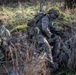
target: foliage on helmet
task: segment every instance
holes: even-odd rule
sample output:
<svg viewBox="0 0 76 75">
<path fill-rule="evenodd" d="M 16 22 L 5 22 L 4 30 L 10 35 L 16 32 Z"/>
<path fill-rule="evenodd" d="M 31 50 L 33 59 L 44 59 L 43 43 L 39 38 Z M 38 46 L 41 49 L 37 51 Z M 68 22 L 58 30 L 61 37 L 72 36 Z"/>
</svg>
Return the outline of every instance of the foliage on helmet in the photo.
<svg viewBox="0 0 76 75">
<path fill-rule="evenodd" d="M 54 8 L 49 9 L 48 13 L 49 15 L 53 14 L 58 17 L 59 17 L 60 13 L 59 9 L 56 7 L 52 7 Z"/>
</svg>

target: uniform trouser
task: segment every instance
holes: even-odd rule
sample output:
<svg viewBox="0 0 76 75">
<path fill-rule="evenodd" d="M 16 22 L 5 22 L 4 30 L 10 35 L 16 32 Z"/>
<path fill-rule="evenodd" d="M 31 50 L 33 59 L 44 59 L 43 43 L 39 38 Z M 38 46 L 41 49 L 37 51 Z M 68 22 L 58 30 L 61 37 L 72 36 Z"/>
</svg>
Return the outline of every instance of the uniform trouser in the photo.
<svg viewBox="0 0 76 75">
<path fill-rule="evenodd" d="M 46 53 L 47 57 L 46 62 L 47 62 L 46 67 L 50 69 L 52 71 L 50 72 L 55 72 L 57 68 L 57 66 L 53 61 L 51 49 L 49 43 L 45 42 L 47 43 L 45 43 L 40 46 L 42 46 L 42 50 L 41 48 L 40 53 L 41 51 L 45 53 Z M 38 44 L 37 45 L 38 47 Z"/>
</svg>

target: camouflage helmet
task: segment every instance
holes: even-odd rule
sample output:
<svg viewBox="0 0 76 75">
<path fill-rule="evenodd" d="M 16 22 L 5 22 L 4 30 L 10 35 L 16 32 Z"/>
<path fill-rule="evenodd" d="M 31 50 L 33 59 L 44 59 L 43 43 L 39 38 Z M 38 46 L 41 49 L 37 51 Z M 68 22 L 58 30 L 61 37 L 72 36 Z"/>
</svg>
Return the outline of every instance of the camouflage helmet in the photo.
<svg viewBox="0 0 76 75">
<path fill-rule="evenodd" d="M 49 10 L 48 13 L 51 17 L 55 16 L 53 17 L 58 18 L 60 14 L 59 9 L 57 8 L 53 8 Z"/>
</svg>

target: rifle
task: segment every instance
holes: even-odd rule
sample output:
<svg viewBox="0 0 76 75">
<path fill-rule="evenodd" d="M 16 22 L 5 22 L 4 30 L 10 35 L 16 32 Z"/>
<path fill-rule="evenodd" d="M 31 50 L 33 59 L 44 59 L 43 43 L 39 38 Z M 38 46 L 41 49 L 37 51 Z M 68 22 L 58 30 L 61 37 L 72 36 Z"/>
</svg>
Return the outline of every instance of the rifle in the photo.
<svg viewBox="0 0 76 75">
<path fill-rule="evenodd" d="M 43 0 L 41 0 L 40 3 L 40 12 L 43 12 Z"/>
<path fill-rule="evenodd" d="M 44 12 L 43 7 L 45 3 L 45 0 L 41 0 L 40 3 L 40 12 Z"/>
</svg>

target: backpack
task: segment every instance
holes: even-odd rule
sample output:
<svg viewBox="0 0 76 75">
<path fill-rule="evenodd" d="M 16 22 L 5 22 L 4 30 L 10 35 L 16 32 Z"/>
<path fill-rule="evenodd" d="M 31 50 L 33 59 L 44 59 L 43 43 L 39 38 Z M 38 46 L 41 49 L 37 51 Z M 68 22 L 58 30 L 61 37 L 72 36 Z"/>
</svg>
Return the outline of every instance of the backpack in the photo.
<svg viewBox="0 0 76 75">
<path fill-rule="evenodd" d="M 36 16 L 35 14 L 33 19 L 29 21 L 28 26 L 33 27 L 39 27 L 40 30 L 41 26 L 41 21 L 42 17 L 46 15 L 47 14 L 41 13 L 37 13 Z"/>
<path fill-rule="evenodd" d="M 35 22 L 35 26 L 39 28 L 40 30 L 41 31 L 42 31 L 42 27 L 41 22 L 42 24 L 41 19 L 45 16 L 47 15 L 44 13 L 39 13 L 37 14 L 36 14 L 34 18 Z"/>
<path fill-rule="evenodd" d="M 32 28 L 38 27 L 40 31 L 41 34 L 43 34 L 42 29 L 41 23 L 41 19 L 45 16 L 47 15 L 43 13 L 37 13 L 37 14 L 33 16 L 35 17 L 31 20 L 29 22 L 27 26 L 28 26 L 28 29 L 32 29 L 29 27 L 34 27 Z M 29 30 L 27 30 L 28 32 L 29 34 Z"/>
<path fill-rule="evenodd" d="M 43 17 L 47 15 L 44 13 L 39 13 L 37 14 L 36 14 L 34 18 L 36 23 L 37 24 L 42 18 Z"/>
</svg>

